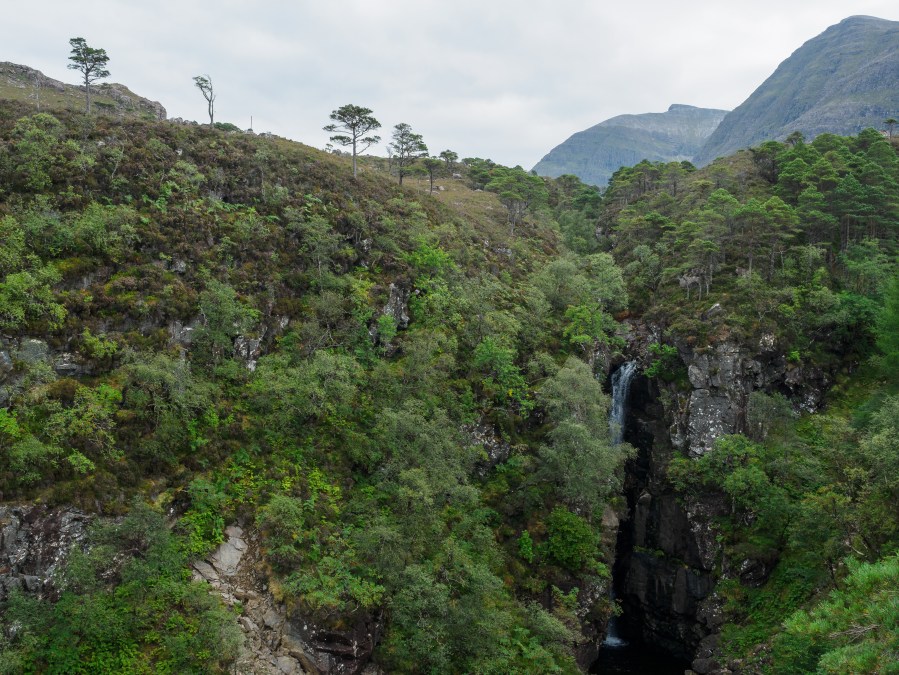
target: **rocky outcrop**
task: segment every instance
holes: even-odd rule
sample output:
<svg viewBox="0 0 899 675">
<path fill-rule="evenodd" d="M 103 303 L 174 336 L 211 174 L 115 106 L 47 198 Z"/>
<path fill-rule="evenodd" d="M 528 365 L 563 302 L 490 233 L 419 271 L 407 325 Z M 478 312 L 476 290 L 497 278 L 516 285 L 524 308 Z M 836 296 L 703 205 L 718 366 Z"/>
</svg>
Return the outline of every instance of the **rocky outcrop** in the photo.
<svg viewBox="0 0 899 675">
<path fill-rule="evenodd" d="M 46 76 L 38 70 L 23 65 L 0 61 L 0 96 L 34 102 L 38 109 L 74 108 L 84 110 L 84 92 L 83 87 L 64 83 Z M 97 110 L 122 116 L 131 116 L 159 120 L 165 120 L 167 116 L 166 110 L 161 103 L 147 99 L 136 94 L 123 85 L 114 83 L 100 83 L 91 88 Z"/>
<path fill-rule="evenodd" d="M 379 675 L 379 669 L 369 662 L 381 632 L 382 622 L 379 616 L 361 616 L 337 629 L 320 625 L 275 599 L 269 589 L 261 552 L 255 532 L 231 524 L 225 531 L 225 540 L 209 557 L 193 564 L 195 580 L 207 582 L 226 604 L 236 608 L 240 605 L 240 615 L 237 620 L 245 637 L 245 652 L 232 669 L 233 673 L 243 675 Z"/>
<path fill-rule="evenodd" d="M 408 302 L 410 294 L 407 289 L 395 283 L 391 282 L 389 286 L 389 296 L 386 304 L 382 311 L 383 315 L 392 317 L 398 329 L 406 329 L 409 324 L 410 318 L 408 314 Z"/>
<path fill-rule="evenodd" d="M 722 601 L 714 592 L 716 579 L 723 574 L 750 584 L 762 583 L 771 571 L 768 562 L 751 560 L 725 561 L 714 520 L 728 510 L 721 496 L 711 493 L 686 503 L 677 497 L 667 478 L 667 466 L 676 451 L 697 458 L 709 450 L 720 435 L 746 432 L 749 396 L 755 391 L 784 393 L 798 410 L 814 410 L 820 405 L 831 380 L 826 373 L 814 367 L 790 362 L 780 350 L 773 335 L 763 335 L 756 343 L 740 344 L 729 340 L 700 349 L 679 344 L 678 352 L 689 383 L 665 384 L 639 376 L 632 385 L 624 438 L 638 449 L 637 456 L 628 463 L 625 490 L 629 513 L 620 526 L 615 574 L 616 594 L 625 610 L 619 624 L 626 638 L 665 649 L 680 658 L 695 659 L 695 672 L 718 672 L 712 645 L 723 622 Z M 633 326 L 629 352 L 645 355 L 645 337 L 658 333 L 647 326 Z"/>
<path fill-rule="evenodd" d="M 730 342 L 724 342 L 699 350 L 681 348 L 679 352 L 686 367 L 691 389 L 687 404 L 673 411 L 674 423 L 671 429 L 671 441 L 674 446 L 687 451 L 690 456 L 697 457 L 709 450 L 718 436 L 746 432 L 749 396 L 753 391 L 778 392 L 790 399 L 797 410 L 812 412 L 818 409 L 831 382 L 830 376 L 818 368 L 790 362 L 779 352 L 774 335 L 763 335 L 753 348 Z"/>
<path fill-rule="evenodd" d="M 91 517 L 80 510 L 68 507 L 53 508 L 31 505 L 0 505 L 0 602 L 4 601 L 14 588 L 41 595 L 52 594 L 54 590 L 52 582 L 55 573 L 65 561 L 71 547 L 83 538 Z"/>
<path fill-rule="evenodd" d="M 625 638 L 665 650 L 679 658 L 690 659 L 701 640 L 720 626 L 720 612 L 712 595 L 719 552 L 715 534 L 709 527 L 709 514 L 714 512 L 715 504 L 706 505 L 707 511 L 690 511 L 678 500 L 666 477 L 667 464 L 674 453 L 666 411 L 655 384 L 641 375 L 633 381 L 624 432 L 625 439 L 637 448 L 637 455 L 628 463 L 625 486 L 629 515 L 620 523 L 618 543 L 619 556 L 615 568 L 616 595 L 625 609 L 618 626 Z"/>
</svg>

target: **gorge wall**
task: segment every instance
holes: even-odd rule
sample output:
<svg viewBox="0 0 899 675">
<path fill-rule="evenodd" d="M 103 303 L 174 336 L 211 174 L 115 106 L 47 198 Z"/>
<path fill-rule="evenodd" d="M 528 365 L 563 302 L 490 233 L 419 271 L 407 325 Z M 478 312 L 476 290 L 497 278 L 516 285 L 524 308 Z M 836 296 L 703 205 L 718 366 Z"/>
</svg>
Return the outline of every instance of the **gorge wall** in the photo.
<svg viewBox="0 0 899 675">
<path fill-rule="evenodd" d="M 686 503 L 677 496 L 667 476 L 668 463 L 677 452 L 696 458 L 710 449 L 718 436 L 747 432 L 748 401 L 752 391 L 778 392 L 788 396 L 796 409 L 815 410 L 831 380 L 826 373 L 790 364 L 778 350 L 773 337 L 765 337 L 751 347 L 726 341 L 700 350 L 678 344 L 679 364 L 688 374 L 676 384 L 638 375 L 631 386 L 623 438 L 638 450 L 628 464 L 625 485 L 627 513 L 619 528 L 615 575 L 616 594 L 623 609 L 619 630 L 626 639 L 670 653 L 675 658 L 693 660 L 693 670 L 699 674 L 732 672 L 721 668 L 715 650 L 723 621 L 722 600 L 714 591 L 716 582 L 723 574 L 747 584 L 762 584 L 771 570 L 761 560 L 725 560 L 714 521 L 728 510 L 721 495 L 708 494 Z M 644 344 L 637 338 L 629 348 L 648 363 Z M 653 334 L 644 327 L 636 327 L 639 334 Z"/>
</svg>

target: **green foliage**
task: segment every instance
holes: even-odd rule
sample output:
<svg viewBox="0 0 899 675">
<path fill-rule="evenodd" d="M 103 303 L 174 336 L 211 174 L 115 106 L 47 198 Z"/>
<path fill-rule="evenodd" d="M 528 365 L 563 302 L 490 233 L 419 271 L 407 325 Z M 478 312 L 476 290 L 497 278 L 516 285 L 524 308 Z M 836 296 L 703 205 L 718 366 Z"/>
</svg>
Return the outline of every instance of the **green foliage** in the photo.
<svg viewBox="0 0 899 675">
<path fill-rule="evenodd" d="M 643 373 L 648 377 L 657 377 L 667 382 L 674 382 L 683 372 L 683 365 L 680 359 L 677 348 L 671 345 L 659 343 L 651 343 L 648 348 L 650 353 L 657 357 L 650 364 Z"/>
<path fill-rule="evenodd" d="M 184 534 L 183 544 L 186 555 L 193 557 L 199 557 L 207 554 L 224 541 L 225 516 L 224 509 L 228 499 L 219 486 L 215 485 L 204 479 L 199 478 L 194 480 L 188 485 L 187 490 L 190 501 L 190 507 L 178 522 L 178 530 Z"/>
<path fill-rule="evenodd" d="M 50 187 L 53 181 L 52 169 L 57 159 L 57 154 L 62 141 L 63 128 L 59 120 L 47 113 L 39 113 L 30 117 L 22 117 L 16 124 L 12 132 L 13 144 L 12 148 L 15 171 L 20 177 L 23 186 L 27 191 L 40 192 Z"/>
<path fill-rule="evenodd" d="M 203 324 L 196 330 L 193 342 L 193 351 L 198 358 L 208 362 L 217 363 L 231 354 L 234 339 L 239 335 L 245 334 L 255 325 L 259 318 L 259 311 L 245 306 L 238 300 L 236 291 L 231 287 L 214 279 L 210 279 L 205 290 L 200 295 L 198 308 Z"/>
<path fill-rule="evenodd" d="M 553 426 L 546 436 L 547 443 L 540 448 L 539 455 L 542 464 L 538 476 L 553 484 L 560 499 L 571 506 L 582 508 L 589 514 L 596 513 L 617 488 L 623 463 L 631 448 L 623 444 L 613 445 L 610 436 L 608 422 L 608 399 L 587 364 L 575 357 L 569 357 L 563 367 L 546 380 L 539 393 L 539 400 Z"/>
<path fill-rule="evenodd" d="M 889 378 L 894 382 L 899 381 L 899 274 L 895 274 L 886 288 L 884 295 L 884 305 L 879 317 L 877 328 L 877 345 L 883 355 L 883 363 Z"/>
<path fill-rule="evenodd" d="M 513 231 L 515 227 L 521 224 L 527 212 L 537 208 L 546 203 L 548 197 L 548 193 L 542 178 L 528 173 L 519 167 L 510 169 L 503 167 L 497 167 L 491 171 L 491 180 L 486 184 L 485 188 L 498 194 L 500 200 L 507 209 L 509 223 Z"/>
<path fill-rule="evenodd" d="M 487 337 L 476 347 L 473 363 L 474 367 L 480 370 L 485 375 L 482 383 L 486 393 L 492 397 L 498 404 L 503 405 L 514 403 L 523 415 L 527 415 L 533 404 L 529 398 L 526 382 L 519 369 L 515 364 L 515 352 L 512 348 L 501 346 L 493 338 Z"/>
<path fill-rule="evenodd" d="M 0 328 L 9 331 L 20 331 L 32 322 L 45 322 L 48 328 L 52 330 L 61 327 L 67 313 L 65 307 L 57 302 L 51 286 L 59 282 L 60 276 L 54 267 L 49 266 L 38 269 L 7 274 L 0 284 Z"/>
<path fill-rule="evenodd" d="M 223 672 L 238 656 L 242 638 L 232 615 L 202 586 L 191 582 L 176 538 L 167 529 L 162 515 L 136 500 L 127 516 L 119 524 L 97 524 L 90 531 L 87 553 L 74 548 L 58 582 L 62 592 L 54 603 L 18 592 L 12 594 L 6 618 L 19 626 L 0 654 L 0 664 L 7 668 L 20 668 L 22 672 L 80 672 L 103 673 L 136 672 Z"/>
<path fill-rule="evenodd" d="M 899 585 L 899 557 L 893 555 L 870 565 L 851 560 L 848 567 L 849 573 L 842 587 L 831 592 L 829 596 L 810 610 L 796 612 L 785 623 L 786 630 L 778 636 L 774 643 L 772 672 L 781 673 L 817 672 L 822 673 L 897 673 L 897 655 L 899 651 L 899 609 L 896 598 L 896 589 Z"/>
<path fill-rule="evenodd" d="M 535 556 L 535 552 L 533 540 L 529 532 L 527 530 L 523 531 L 518 540 L 518 553 L 522 559 L 529 563 L 533 562 Z"/>
<path fill-rule="evenodd" d="M 555 508 L 546 520 L 547 538 L 543 546 L 545 553 L 549 560 L 574 572 L 585 570 L 594 565 L 597 552 L 597 538 L 590 524 L 579 516 L 564 508 Z"/>
</svg>

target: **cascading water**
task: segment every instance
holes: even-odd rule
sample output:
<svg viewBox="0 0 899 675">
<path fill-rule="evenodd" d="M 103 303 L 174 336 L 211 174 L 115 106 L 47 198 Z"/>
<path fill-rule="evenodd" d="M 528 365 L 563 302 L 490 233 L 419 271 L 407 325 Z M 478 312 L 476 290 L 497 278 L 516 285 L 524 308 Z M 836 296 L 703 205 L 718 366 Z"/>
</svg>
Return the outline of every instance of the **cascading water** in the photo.
<svg viewBox="0 0 899 675">
<path fill-rule="evenodd" d="M 611 440 L 616 445 L 622 443 L 624 432 L 624 426 L 627 410 L 627 401 L 631 383 L 637 372 L 637 364 L 634 360 L 624 364 L 612 374 L 611 385 L 611 404 L 609 418 Z M 626 646 L 627 642 L 620 637 L 618 630 L 618 621 L 616 616 L 612 616 L 607 625 L 604 647 L 617 648 Z M 615 602 L 614 584 L 610 588 L 610 599 Z"/>
<path fill-rule="evenodd" d="M 627 410 L 626 405 L 631 383 L 637 372 L 637 365 L 635 361 L 625 362 L 612 376 L 611 383 L 611 391 L 612 401 L 609 418 L 611 433 L 611 438 L 614 444 L 619 444 L 623 441 L 624 425 Z"/>
</svg>

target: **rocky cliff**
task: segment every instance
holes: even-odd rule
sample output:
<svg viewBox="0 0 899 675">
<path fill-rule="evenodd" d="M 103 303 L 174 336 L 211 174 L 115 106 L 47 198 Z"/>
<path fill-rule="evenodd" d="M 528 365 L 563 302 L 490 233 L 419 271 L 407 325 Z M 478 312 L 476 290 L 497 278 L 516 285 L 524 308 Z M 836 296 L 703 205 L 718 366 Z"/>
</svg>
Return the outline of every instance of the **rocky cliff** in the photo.
<svg viewBox="0 0 899 675">
<path fill-rule="evenodd" d="M 718 494 L 687 501 L 678 497 L 667 477 L 668 464 L 677 451 L 695 458 L 706 452 L 720 435 L 746 432 L 747 402 L 752 391 L 780 392 L 788 395 L 796 408 L 814 411 L 830 383 L 828 375 L 818 370 L 793 367 L 778 351 L 772 336 L 764 336 L 757 346 L 723 342 L 699 350 L 680 344 L 678 353 L 690 379 L 687 387 L 663 383 L 640 376 L 632 384 L 624 438 L 638 449 L 637 456 L 629 463 L 625 488 L 627 515 L 620 525 L 615 575 L 616 594 L 625 610 L 620 624 L 627 638 L 664 650 L 679 658 L 694 659 L 694 670 L 699 673 L 720 672 L 716 646 L 723 621 L 722 602 L 713 589 L 720 576 L 731 576 L 751 585 L 763 583 L 772 569 L 758 560 L 726 560 L 715 521 L 728 510 Z M 631 343 L 631 353 L 646 355 L 640 336 Z M 652 330 L 638 325 L 637 334 L 652 334 Z"/>
<path fill-rule="evenodd" d="M 556 177 L 566 174 L 574 174 L 587 183 L 604 186 L 613 173 L 622 166 L 631 166 L 644 159 L 652 161 L 690 161 L 713 132 L 728 111 L 674 104 L 664 113 L 631 114 L 617 116 L 575 134 L 547 154 L 534 168 L 538 175 Z"/>
<path fill-rule="evenodd" d="M 846 19 L 801 46 L 743 103 L 725 117 L 696 156 L 694 163 L 701 167 L 717 158 L 768 140 L 782 140 L 795 130 L 803 133 L 807 140 L 825 132 L 841 135 L 854 134 L 867 127 L 882 128 L 885 118 L 896 117 L 899 110 L 899 22 L 863 16 L 854 16 Z"/>
</svg>

